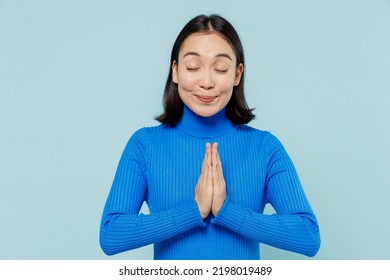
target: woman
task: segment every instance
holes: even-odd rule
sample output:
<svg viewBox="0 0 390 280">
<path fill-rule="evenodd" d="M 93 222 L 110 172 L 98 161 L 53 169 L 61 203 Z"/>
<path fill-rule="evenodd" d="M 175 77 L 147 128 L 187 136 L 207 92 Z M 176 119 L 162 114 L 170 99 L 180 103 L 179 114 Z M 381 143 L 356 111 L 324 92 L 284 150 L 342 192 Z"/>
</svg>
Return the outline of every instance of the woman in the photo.
<svg viewBox="0 0 390 280">
<path fill-rule="evenodd" d="M 154 259 L 260 259 L 259 242 L 310 256 L 316 255 L 320 245 L 318 224 L 305 195 L 293 165 L 282 145 L 271 133 L 255 129 L 247 125 L 254 117 L 244 98 L 244 57 L 242 45 L 236 32 L 229 22 L 217 15 L 207 16 L 201 15 L 188 22 L 178 36 L 172 49 L 171 64 L 164 95 L 164 113 L 156 119 L 163 124 L 159 126 L 139 129 L 130 139 L 121 158 L 103 214 L 100 233 L 100 244 L 106 254 L 110 255 L 154 243 Z M 272 215 L 262 214 L 266 203 L 271 204 L 277 213 Z M 144 201 L 148 204 L 150 215 L 138 214 Z"/>
</svg>

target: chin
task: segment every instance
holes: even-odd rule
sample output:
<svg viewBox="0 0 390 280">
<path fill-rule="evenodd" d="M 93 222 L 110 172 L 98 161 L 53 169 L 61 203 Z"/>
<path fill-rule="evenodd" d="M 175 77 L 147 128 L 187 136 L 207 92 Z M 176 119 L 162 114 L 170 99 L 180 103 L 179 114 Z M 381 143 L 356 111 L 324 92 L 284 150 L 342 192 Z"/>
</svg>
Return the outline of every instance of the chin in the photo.
<svg viewBox="0 0 390 280">
<path fill-rule="evenodd" d="M 200 116 L 205 117 L 210 117 L 216 114 L 219 110 L 216 108 L 196 108 L 195 113 Z"/>
<path fill-rule="evenodd" d="M 216 114 L 214 113 L 203 113 L 205 114 L 202 113 L 197 114 L 202 117 L 210 117 L 214 115 Z"/>
</svg>

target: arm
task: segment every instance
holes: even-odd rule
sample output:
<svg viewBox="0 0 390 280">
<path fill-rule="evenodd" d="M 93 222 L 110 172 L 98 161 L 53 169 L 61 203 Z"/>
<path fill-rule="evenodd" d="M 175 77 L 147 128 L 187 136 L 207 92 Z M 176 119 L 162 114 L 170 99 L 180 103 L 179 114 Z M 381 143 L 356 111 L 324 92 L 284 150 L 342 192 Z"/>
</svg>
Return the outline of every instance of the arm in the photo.
<svg viewBox="0 0 390 280">
<path fill-rule="evenodd" d="M 313 256 L 318 252 L 320 245 L 320 240 L 318 224 L 305 195 L 297 174 L 291 160 L 280 142 L 270 134 L 265 137 L 265 143 L 267 151 L 267 173 L 265 187 L 267 201 L 272 205 L 277 214 L 269 215 L 253 212 L 252 210 L 233 203 L 227 198 L 213 222 L 216 224 L 226 227 L 246 237 L 274 247 L 299 253 L 309 256 Z"/>
<path fill-rule="evenodd" d="M 143 153 L 143 148 L 142 141 L 145 136 L 141 129 L 132 137 L 127 145 L 119 163 L 112 187 L 105 206 L 100 227 L 100 244 L 103 250 L 107 255 L 111 255 L 143 246 L 164 240 L 198 226 L 205 226 L 200 214 L 196 202 L 193 200 L 163 212 L 145 215 L 139 213 L 141 207 L 147 196 L 147 186 L 144 172 L 146 165 Z"/>
</svg>

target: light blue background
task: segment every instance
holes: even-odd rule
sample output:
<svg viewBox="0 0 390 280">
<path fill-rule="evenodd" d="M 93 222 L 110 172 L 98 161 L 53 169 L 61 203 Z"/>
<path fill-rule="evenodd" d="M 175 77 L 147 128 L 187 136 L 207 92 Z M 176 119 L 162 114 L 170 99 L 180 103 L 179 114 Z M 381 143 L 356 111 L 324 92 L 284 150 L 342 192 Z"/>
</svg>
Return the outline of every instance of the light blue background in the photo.
<svg viewBox="0 0 390 280">
<path fill-rule="evenodd" d="M 371 0 L 283 1 L 101 1 L 20 1 L 0 1 L 0 259 L 109 259 L 100 250 L 98 236 L 101 213 L 122 151 L 130 135 L 139 127 L 158 124 L 152 118 L 161 112 L 161 99 L 168 68 L 171 47 L 179 31 L 188 20 L 200 13 L 219 13 L 231 21 L 241 36 L 246 54 L 246 92 L 249 105 L 256 108 L 257 118 L 251 125 L 274 133 L 280 138 L 293 159 L 308 197 L 317 215 L 321 227 L 322 247 L 315 259 L 390 259 L 390 112 L 390 1 Z M 262 259 L 305 259 L 305 257 L 262 245 Z M 149 246 L 113 257 L 127 259 L 151 259 L 153 247 Z"/>
</svg>

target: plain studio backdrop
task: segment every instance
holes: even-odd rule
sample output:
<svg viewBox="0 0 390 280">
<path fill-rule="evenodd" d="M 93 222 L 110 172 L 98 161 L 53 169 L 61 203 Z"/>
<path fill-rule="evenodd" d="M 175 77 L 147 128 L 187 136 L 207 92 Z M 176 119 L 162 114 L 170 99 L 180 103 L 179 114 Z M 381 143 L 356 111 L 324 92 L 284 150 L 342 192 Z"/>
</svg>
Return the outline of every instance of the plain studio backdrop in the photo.
<svg viewBox="0 0 390 280">
<path fill-rule="evenodd" d="M 99 246 L 99 225 L 102 212 L 121 154 L 130 136 L 140 127 L 157 125 L 153 118 L 161 112 L 163 87 L 168 73 L 170 52 L 176 36 L 187 21 L 199 14 L 219 13 L 234 25 L 242 40 L 246 56 L 246 94 L 249 105 L 256 108 L 257 118 L 250 125 L 273 133 L 282 141 L 293 160 L 307 195 L 320 223 L 322 246 L 315 259 L 390 259 L 390 43 L 390 1 L 379 0 L 275 1 L 75 1 L 22 1 L 0 0 L 0 214 L 0 259 L 152 259 L 152 245 L 111 257 L 105 256 Z M 263 259 L 307 259 L 300 255 L 261 245 Z"/>
</svg>

